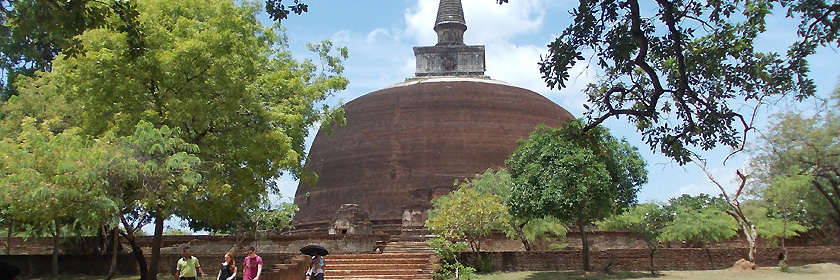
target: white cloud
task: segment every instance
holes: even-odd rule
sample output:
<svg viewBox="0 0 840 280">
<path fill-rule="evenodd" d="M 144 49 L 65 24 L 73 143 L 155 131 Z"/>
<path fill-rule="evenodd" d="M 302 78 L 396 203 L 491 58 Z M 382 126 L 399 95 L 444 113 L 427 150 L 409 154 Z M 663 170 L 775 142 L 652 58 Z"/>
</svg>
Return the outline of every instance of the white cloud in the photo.
<svg viewBox="0 0 840 280">
<path fill-rule="evenodd" d="M 368 33 L 368 34 L 366 38 L 365 43 L 370 44 L 375 44 L 379 41 L 383 39 L 386 39 L 390 41 L 393 40 L 391 33 L 387 30 L 383 28 L 378 28 Z"/>
</svg>

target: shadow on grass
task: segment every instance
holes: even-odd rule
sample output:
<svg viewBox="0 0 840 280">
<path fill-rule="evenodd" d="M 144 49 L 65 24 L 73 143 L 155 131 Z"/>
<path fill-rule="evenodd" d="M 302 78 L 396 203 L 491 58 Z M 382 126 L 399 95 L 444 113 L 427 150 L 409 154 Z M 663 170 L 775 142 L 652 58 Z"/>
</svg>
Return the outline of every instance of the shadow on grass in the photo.
<svg viewBox="0 0 840 280">
<path fill-rule="evenodd" d="M 644 278 L 655 279 L 660 277 L 660 274 L 653 275 L 649 273 L 639 272 L 591 272 L 586 274 L 582 271 L 556 271 L 552 272 L 535 272 L 529 276 L 526 277 L 527 280 L 553 280 L 576 279 L 598 280 L 603 279 L 640 279 Z"/>
</svg>

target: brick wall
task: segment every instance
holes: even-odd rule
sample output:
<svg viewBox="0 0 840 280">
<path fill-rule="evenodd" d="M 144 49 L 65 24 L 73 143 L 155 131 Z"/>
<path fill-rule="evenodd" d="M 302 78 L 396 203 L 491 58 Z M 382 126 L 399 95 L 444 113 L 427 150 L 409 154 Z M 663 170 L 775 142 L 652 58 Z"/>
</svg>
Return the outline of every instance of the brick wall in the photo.
<svg viewBox="0 0 840 280">
<path fill-rule="evenodd" d="M 745 248 L 663 248 L 656 251 L 654 259 L 655 270 L 706 270 L 725 269 L 731 267 L 738 260 L 742 258 L 746 259 L 749 251 Z M 495 270 L 500 271 L 537 271 L 580 270 L 583 266 L 580 250 L 565 250 L 561 251 L 479 253 L 485 257 L 491 259 Z M 609 265 L 611 269 L 621 271 L 644 271 L 650 268 L 649 250 L 643 249 L 610 249 L 608 250 L 593 250 L 590 254 L 591 267 L 595 270 L 602 270 Z M 788 249 L 788 265 L 800 265 L 816 263 L 840 263 L 840 247 L 796 247 Z M 759 266 L 776 266 L 778 262 L 778 255 L 783 251 L 779 248 L 760 248 L 757 254 L 757 262 Z M 463 253 L 460 259 L 469 264 L 475 264 L 476 253 Z"/>
</svg>

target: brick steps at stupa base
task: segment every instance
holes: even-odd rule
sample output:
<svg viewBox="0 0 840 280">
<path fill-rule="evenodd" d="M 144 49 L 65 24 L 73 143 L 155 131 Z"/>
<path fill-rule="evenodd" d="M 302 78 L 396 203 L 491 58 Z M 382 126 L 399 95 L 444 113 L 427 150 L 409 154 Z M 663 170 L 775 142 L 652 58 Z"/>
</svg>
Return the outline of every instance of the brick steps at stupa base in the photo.
<svg viewBox="0 0 840 280">
<path fill-rule="evenodd" d="M 421 276 L 414 275 L 410 275 L 398 276 L 394 275 L 374 276 L 341 276 L 331 277 L 325 276 L 325 279 L 330 279 L 353 280 L 400 280 L 404 279 L 411 280 L 432 280 L 433 278 L 431 274 L 426 275 L 419 275 Z"/>
<path fill-rule="evenodd" d="M 382 280 L 387 279 L 400 280 L 404 279 L 413 280 L 431 280 L 435 257 L 433 253 L 428 251 L 428 246 L 425 242 L 417 243 L 411 242 L 407 243 L 393 242 L 388 244 L 382 254 L 343 254 L 326 256 L 326 268 L 325 279 L 372 280 Z M 396 248 L 398 250 L 390 250 Z"/>
<path fill-rule="evenodd" d="M 395 242 L 390 242 L 383 250 L 383 254 L 401 253 L 408 254 L 433 254 L 436 252 L 429 246 L 428 242 L 422 241 L 397 241 Z"/>
</svg>

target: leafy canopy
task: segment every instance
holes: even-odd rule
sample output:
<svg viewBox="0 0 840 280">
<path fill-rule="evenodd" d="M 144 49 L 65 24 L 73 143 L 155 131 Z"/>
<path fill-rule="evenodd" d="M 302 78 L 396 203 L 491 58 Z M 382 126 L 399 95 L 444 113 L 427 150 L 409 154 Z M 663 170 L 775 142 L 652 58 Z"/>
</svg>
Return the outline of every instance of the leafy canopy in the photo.
<svg viewBox="0 0 840 280">
<path fill-rule="evenodd" d="M 434 208 L 430 210 L 426 225 L 430 230 L 443 237 L 456 240 L 466 239 L 474 252 L 479 252 L 482 238 L 488 236 L 495 230 L 505 230 L 509 225 L 508 212 L 499 196 L 489 193 L 481 193 L 475 188 L 468 185 L 463 185 L 458 189 L 445 196 L 431 200 Z"/>
<path fill-rule="evenodd" d="M 305 149 L 304 140 L 314 124 L 343 120 L 342 111 L 322 104 L 324 100 L 347 85 L 347 80 L 339 75 L 343 70 L 342 61 L 347 55 L 346 48 L 335 48 L 327 41 L 310 47 L 321 56 L 322 63 L 295 60 L 287 49 L 285 37 L 276 31 L 280 27 L 265 28 L 256 17 L 259 8 L 248 1 L 239 6 L 229 1 L 185 1 L 143 1 L 138 3 L 140 29 L 145 37 L 146 50 L 142 56 L 132 57 L 130 42 L 125 32 L 104 28 L 89 30 L 77 37 L 85 47 L 85 56 L 69 56 L 62 54 L 54 61 L 53 70 L 39 79 L 46 79 L 81 110 L 73 118 L 84 134 L 99 137 L 111 132 L 118 137 L 131 135 L 141 120 L 159 128 L 164 126 L 179 130 L 180 138 L 188 144 L 196 146 L 195 155 L 202 162 L 195 168 L 201 172 L 205 195 L 197 198 L 200 203 L 181 205 L 174 213 L 187 218 L 195 228 L 232 228 L 231 222 L 247 208 L 256 208 L 267 191 L 275 191 L 272 180 L 285 171 L 306 180 L 314 180 L 314 174 L 304 171 Z M 212 205 L 215 211 L 207 211 L 205 205 Z"/>
<path fill-rule="evenodd" d="M 573 21 L 548 47 L 548 53 L 539 64 L 544 79 L 550 87 L 564 87 L 572 74 L 570 68 L 588 58 L 605 72 L 598 81 L 587 88 L 591 108 L 587 107 L 587 129 L 592 129 L 609 118 L 624 116 L 635 125 L 646 143 L 681 164 L 691 161 L 692 148 L 710 150 L 720 144 L 738 149 L 753 126 L 754 111 L 742 110 L 743 102 L 757 108 L 767 101 L 793 93 L 798 100 L 814 95 L 816 89 L 813 80 L 809 78 L 808 57 L 821 46 L 840 45 L 840 2 L 821 0 L 709 0 L 705 1 L 661 0 L 645 3 L 635 0 L 579 0 L 579 6 L 571 11 Z M 787 10 L 787 16 L 800 19 L 798 37 L 790 46 L 786 54 L 758 51 L 755 46 L 756 37 L 766 32 L 767 19 L 778 5 L 777 13 Z M 508 0 L 496 0 L 500 5 Z"/>
<path fill-rule="evenodd" d="M 605 218 L 634 204 L 639 187 L 647 181 L 646 164 L 634 147 L 623 140 L 619 141 L 610 135 L 606 128 L 601 127 L 582 133 L 583 123 L 574 121 L 563 127 L 555 129 L 542 125 L 537 127 L 528 140 L 521 141 L 514 153 L 507 161 L 513 182 L 510 199 L 506 203 L 514 217 L 533 218 L 552 216 L 563 222 L 588 223 Z"/>
<path fill-rule="evenodd" d="M 755 174 L 753 184 L 754 191 L 766 198 L 774 201 L 773 212 L 779 211 L 793 213 L 803 211 L 808 214 L 800 218 L 814 227 L 826 226 L 831 223 L 835 229 L 840 228 L 840 152 L 840 116 L 837 111 L 840 107 L 840 86 L 827 100 L 818 104 L 814 110 L 787 111 L 774 116 L 771 126 L 763 132 L 757 143 L 749 149 L 753 158 L 752 165 Z M 783 201 L 790 198 L 798 198 L 802 201 Z M 801 182 L 809 178 L 806 185 Z"/>
</svg>

